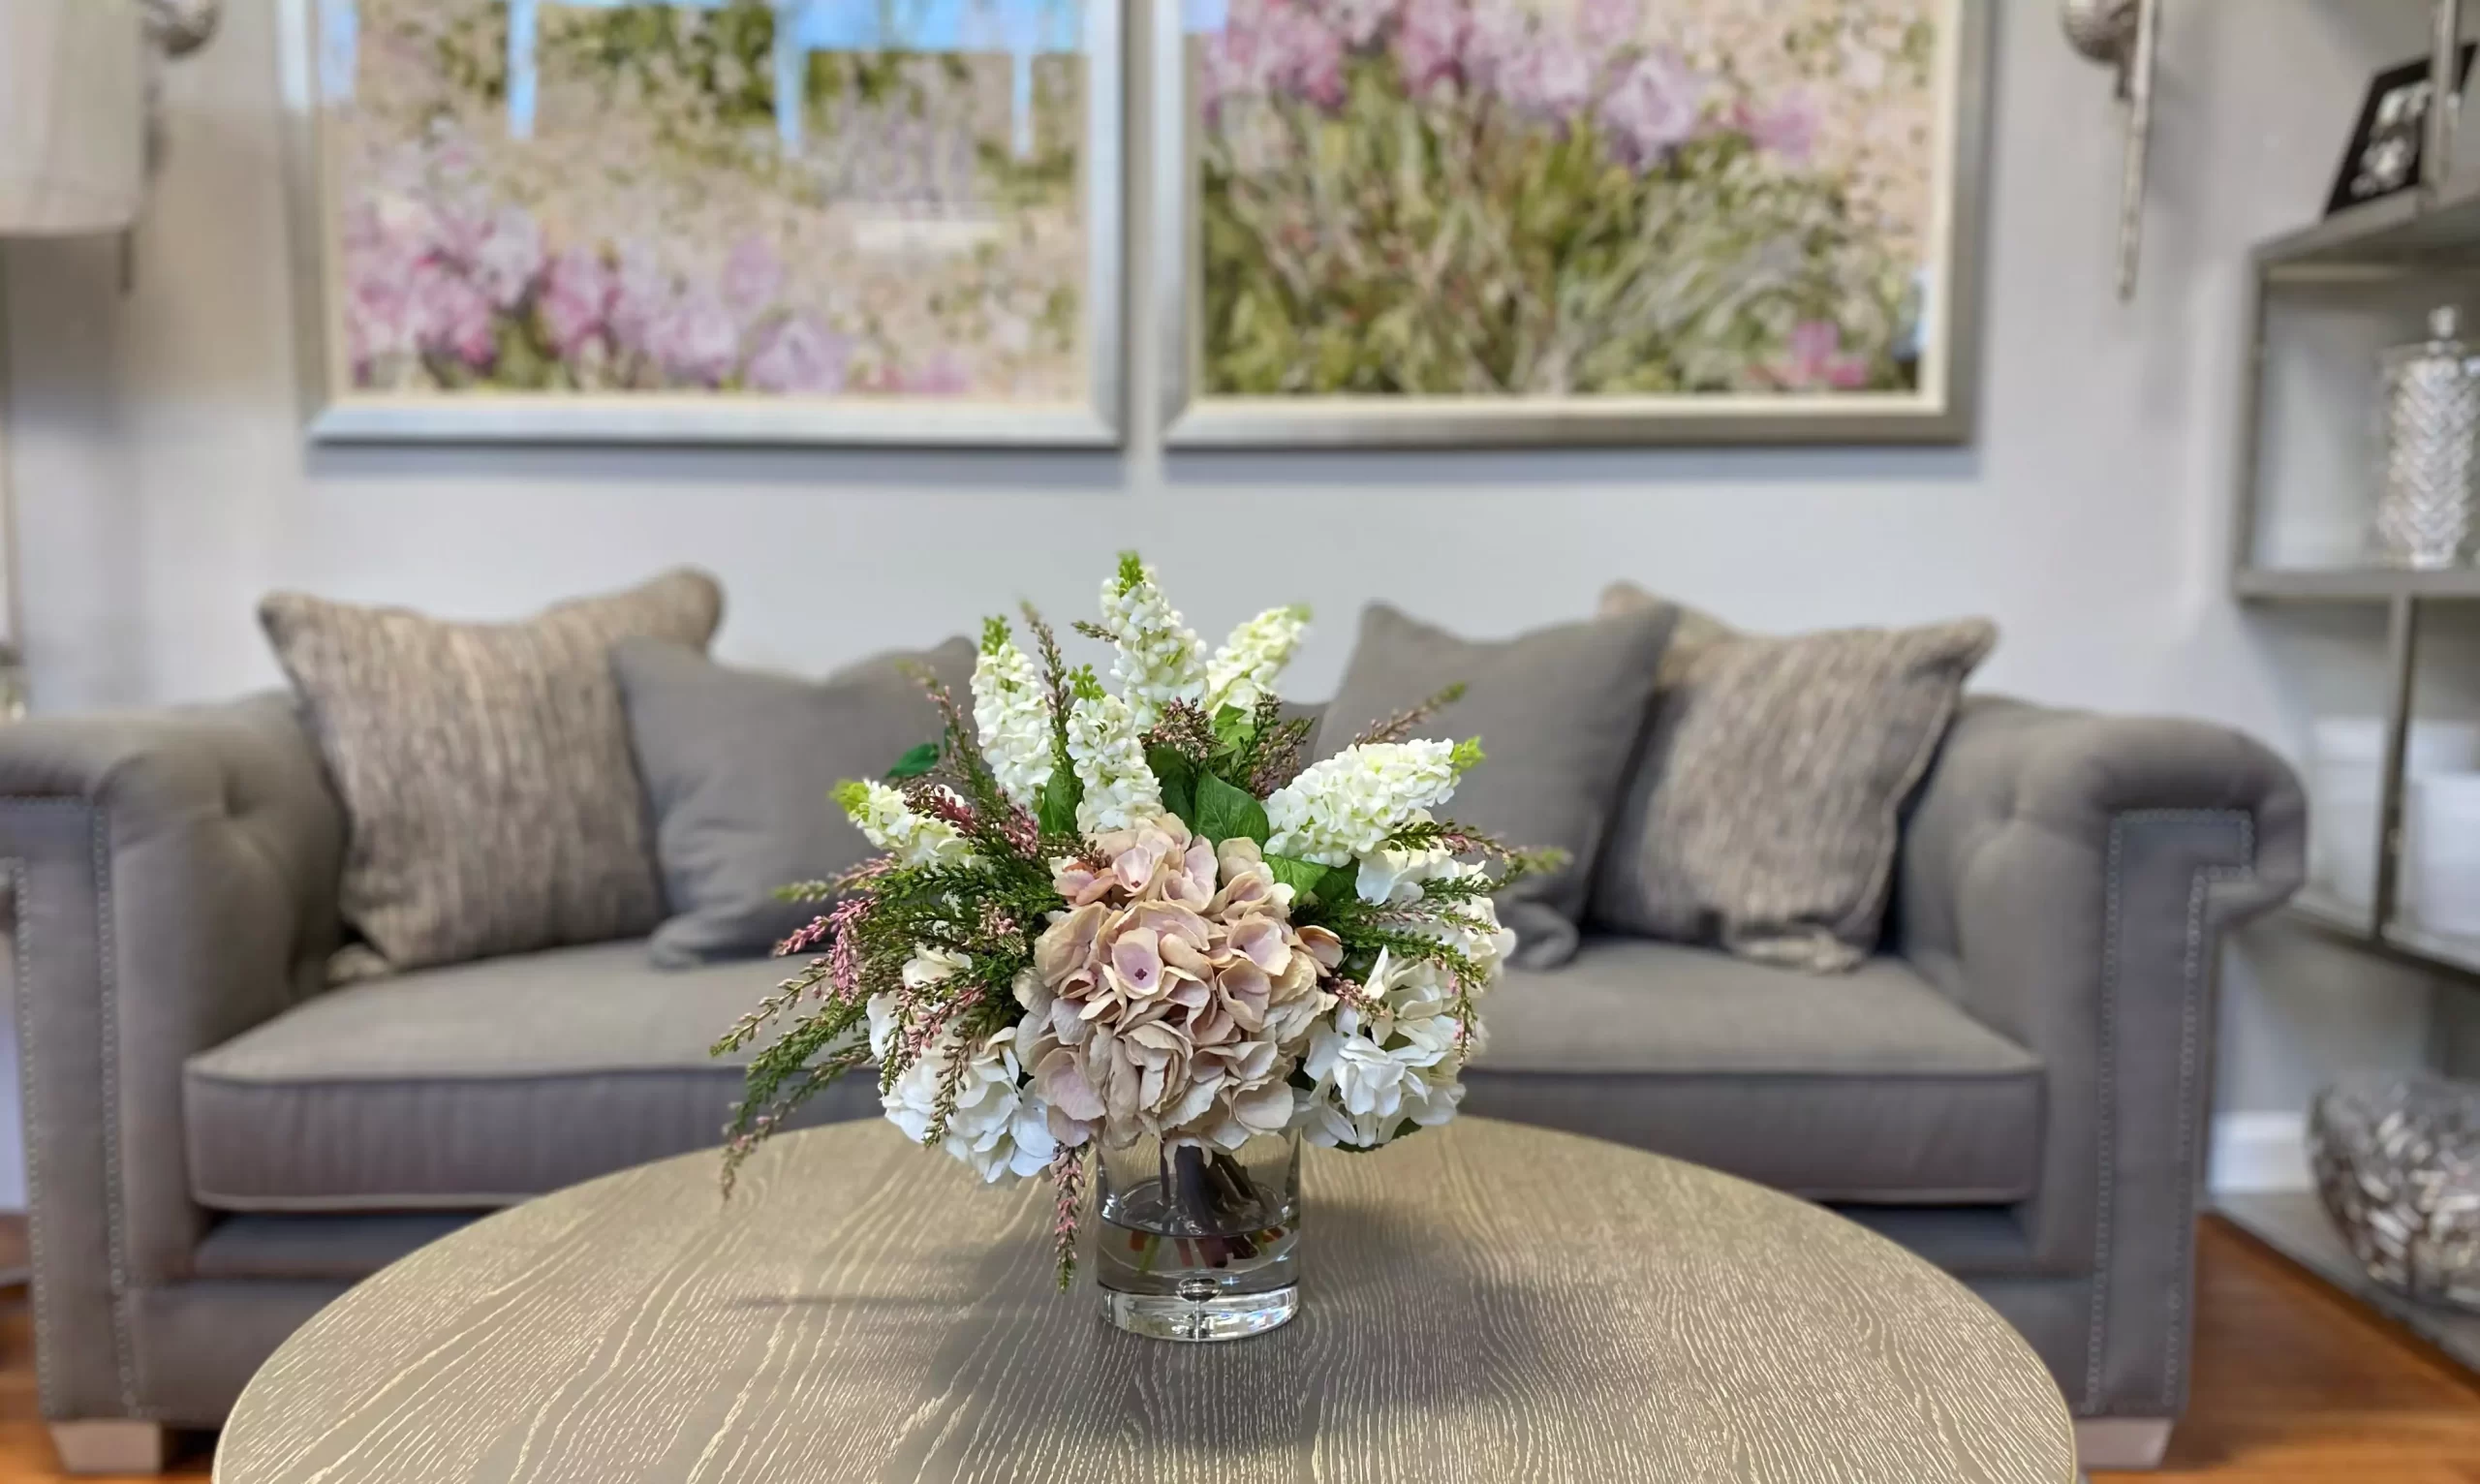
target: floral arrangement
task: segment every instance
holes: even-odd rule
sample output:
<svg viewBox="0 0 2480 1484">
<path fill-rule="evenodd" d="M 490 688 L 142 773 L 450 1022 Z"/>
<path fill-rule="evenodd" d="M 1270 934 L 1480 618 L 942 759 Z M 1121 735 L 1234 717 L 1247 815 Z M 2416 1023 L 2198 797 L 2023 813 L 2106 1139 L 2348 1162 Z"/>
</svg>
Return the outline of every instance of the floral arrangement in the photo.
<svg viewBox="0 0 2480 1484">
<path fill-rule="evenodd" d="M 1926 0 L 1699 0 L 1658 7 L 1630 0 L 1227 0 L 1221 28 L 1202 40 L 1193 77 L 1200 102 L 1199 202 L 1205 376 L 1215 393 L 1527 395 L 1884 390 L 1916 386 L 1933 194 L 1938 5 Z"/>
<path fill-rule="evenodd" d="M 1210 1153 L 1296 1128 L 1317 1144 L 1364 1151 L 1453 1117 L 1463 1094 L 1459 1070 L 1482 1039 L 1476 1005 L 1514 944 L 1490 900 L 1512 878 L 1554 862 L 1555 852 L 1524 852 L 1435 815 L 1481 755 L 1477 743 L 1410 739 L 1452 691 L 1372 727 L 1337 755 L 1303 767 L 1309 721 L 1286 716 L 1273 687 L 1307 628 L 1306 610 L 1277 607 L 1247 621 L 1210 654 L 1132 552 L 1102 588 L 1102 621 L 1076 627 L 1115 647 L 1113 694 L 1090 665 L 1070 669 L 1052 630 L 1028 606 L 1034 655 L 1019 647 L 1006 619 L 988 621 L 972 683 L 971 711 L 933 681 L 945 735 L 901 758 L 887 782 L 847 782 L 836 800 L 882 854 L 841 878 L 789 889 L 830 906 L 780 950 L 816 956 L 717 1044 L 719 1055 L 746 1046 L 781 1018 L 783 1032 L 755 1055 L 726 1150 L 726 1178 L 794 1108 L 838 1077 L 876 1062 L 884 1114 L 917 1143 L 943 1148 L 989 1181 L 1047 1173 L 1057 1186 L 1060 1278 L 1069 1281 L 1089 1156 L 1145 1138 Z"/>
</svg>

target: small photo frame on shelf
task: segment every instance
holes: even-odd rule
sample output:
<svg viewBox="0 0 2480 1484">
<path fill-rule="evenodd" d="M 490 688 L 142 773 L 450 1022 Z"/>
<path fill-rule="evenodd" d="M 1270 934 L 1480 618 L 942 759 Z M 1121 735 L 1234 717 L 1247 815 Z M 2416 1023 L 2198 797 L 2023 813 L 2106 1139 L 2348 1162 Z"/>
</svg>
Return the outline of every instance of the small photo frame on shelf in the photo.
<svg viewBox="0 0 2480 1484">
<path fill-rule="evenodd" d="M 2326 206 L 2329 215 L 2415 187 L 2420 182 L 2432 84 L 2430 60 L 2424 56 L 2379 72 L 2371 82 Z M 2480 44 L 2465 42 L 2459 48 L 2456 73 L 2458 93 L 2468 80 Z"/>
</svg>

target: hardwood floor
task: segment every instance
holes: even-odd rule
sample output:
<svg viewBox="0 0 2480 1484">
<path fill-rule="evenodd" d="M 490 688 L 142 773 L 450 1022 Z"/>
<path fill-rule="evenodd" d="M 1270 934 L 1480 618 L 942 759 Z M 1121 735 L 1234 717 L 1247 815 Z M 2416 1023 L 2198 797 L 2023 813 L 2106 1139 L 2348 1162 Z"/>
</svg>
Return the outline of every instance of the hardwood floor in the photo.
<svg viewBox="0 0 2480 1484">
<path fill-rule="evenodd" d="M 2162 1472 L 2099 1477 L 2157 1484 L 2480 1484 L 2480 1385 L 2414 1341 L 2362 1312 L 2291 1265 L 2217 1221 L 2208 1222 L 2200 1244 L 2201 1284 L 2192 1405 Z M 28 1319 L 21 1290 L 0 1299 L 0 1484 L 31 1484 L 59 1478 L 37 1408 Z M 191 1438 L 170 1477 L 200 1479 L 208 1476 L 210 1438 Z"/>
</svg>

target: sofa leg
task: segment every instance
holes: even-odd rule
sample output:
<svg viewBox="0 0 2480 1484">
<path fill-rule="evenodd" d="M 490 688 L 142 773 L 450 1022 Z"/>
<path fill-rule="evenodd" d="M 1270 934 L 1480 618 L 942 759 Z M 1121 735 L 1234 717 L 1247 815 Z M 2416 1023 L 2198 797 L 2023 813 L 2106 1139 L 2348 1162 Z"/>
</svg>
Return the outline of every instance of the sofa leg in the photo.
<svg viewBox="0 0 2480 1484">
<path fill-rule="evenodd" d="M 2154 1469 L 2159 1467 L 2167 1449 L 2176 1419 L 2164 1418 L 2077 1418 L 2075 1428 L 2079 1465 L 2086 1471 Z"/>
<path fill-rule="evenodd" d="M 132 1420 L 88 1420 L 49 1423 L 49 1431 L 63 1470 L 72 1474 L 160 1474 L 168 1463 L 168 1429 L 159 1423 Z"/>
</svg>

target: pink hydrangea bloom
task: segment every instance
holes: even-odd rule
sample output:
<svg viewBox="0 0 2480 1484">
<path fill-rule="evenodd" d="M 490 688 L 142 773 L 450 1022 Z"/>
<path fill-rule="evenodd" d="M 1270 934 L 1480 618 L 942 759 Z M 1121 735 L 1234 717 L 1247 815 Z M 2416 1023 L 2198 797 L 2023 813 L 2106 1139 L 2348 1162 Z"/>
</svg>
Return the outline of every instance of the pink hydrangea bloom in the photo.
<svg viewBox="0 0 2480 1484">
<path fill-rule="evenodd" d="M 1230 96 L 1291 96 L 1330 108 L 1341 104 L 1344 92 L 1343 66 L 1347 48 L 1345 36 L 1298 0 L 1232 0 L 1223 34 L 1210 40 L 1204 49 L 1204 94 L 1209 110 Z"/>
<path fill-rule="evenodd" d="M 491 214 L 472 235 L 465 261 L 468 276 L 497 309 L 512 309 L 522 300 L 545 263 L 541 231 L 527 212 L 509 205 Z"/>
<path fill-rule="evenodd" d="M 582 248 L 572 248 L 553 260 L 546 275 L 539 309 L 542 325 L 555 352 L 565 359 L 574 359 L 589 342 L 604 333 L 616 288 L 613 277 L 597 255 Z"/>
<path fill-rule="evenodd" d="M 669 315 L 674 295 L 672 282 L 643 244 L 632 243 L 622 248 L 608 293 L 607 324 L 618 346 L 626 352 L 655 356 L 656 327 Z"/>
<path fill-rule="evenodd" d="M 1816 104 L 1804 92 L 1792 92 L 1766 108 L 1753 108 L 1743 103 L 1735 111 L 1735 121 L 1758 147 L 1796 163 L 1805 162 L 1813 151 L 1821 118 Z"/>
<path fill-rule="evenodd" d="M 1773 378 L 1787 389 L 1855 389 L 1866 386 L 1869 374 L 1866 358 L 1841 351 L 1839 326 L 1828 321 L 1812 320 L 1799 323 L 1789 333 L 1786 358 L 1773 367 Z"/>
<path fill-rule="evenodd" d="M 1329 19 L 1348 46 L 1356 48 L 1370 46 L 1389 23 L 1397 19 L 1403 9 L 1403 0 L 1329 0 L 1326 7 Z"/>
<path fill-rule="evenodd" d="M 741 338 L 738 324 L 716 292 L 705 289 L 692 289 L 680 294 L 650 328 L 647 348 L 672 379 L 682 383 L 713 386 L 727 379 L 738 367 Z"/>
<path fill-rule="evenodd" d="M 452 356 L 476 371 L 487 368 L 496 358 L 493 305 L 479 288 L 436 260 L 418 264 L 410 279 L 407 294 L 412 329 L 423 353 Z"/>
<path fill-rule="evenodd" d="M 1407 88 L 1417 94 L 1442 80 L 1454 78 L 1458 74 L 1472 18 L 1465 0 L 1407 0 L 1394 40 L 1394 52 Z"/>
<path fill-rule="evenodd" d="M 761 333 L 760 345 L 748 363 L 744 379 L 752 388 L 775 394 L 828 395 L 843 389 L 851 353 L 850 343 L 806 315 L 785 319 Z"/>
<path fill-rule="evenodd" d="M 729 253 L 722 272 L 721 286 L 724 304 L 743 322 L 752 322 L 779 298 L 785 279 L 784 267 L 772 248 L 761 238 L 754 235 L 742 238 Z"/>
<path fill-rule="evenodd" d="M 1595 81 L 1595 68 L 1590 54 L 1573 40 L 1551 33 L 1533 38 L 1496 68 L 1495 89 L 1516 110 L 1535 119 L 1563 123 L 1582 110 L 1590 103 Z"/>
<path fill-rule="evenodd" d="M 1709 83 L 1687 68 L 1674 52 L 1658 48 L 1640 57 L 1628 67 L 1599 105 L 1599 121 L 1612 137 L 1614 149 L 1639 169 L 1694 135 Z"/>
</svg>

